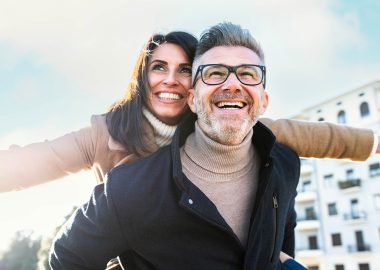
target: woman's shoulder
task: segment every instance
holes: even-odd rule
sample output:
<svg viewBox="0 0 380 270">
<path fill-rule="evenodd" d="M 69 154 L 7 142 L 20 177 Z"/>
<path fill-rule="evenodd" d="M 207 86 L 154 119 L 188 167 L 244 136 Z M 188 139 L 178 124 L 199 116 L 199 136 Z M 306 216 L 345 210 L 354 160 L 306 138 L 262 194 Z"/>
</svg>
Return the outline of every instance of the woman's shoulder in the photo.
<svg viewBox="0 0 380 270">
<path fill-rule="evenodd" d="M 95 126 L 105 128 L 107 127 L 106 122 L 106 114 L 93 114 L 95 115 L 91 115 L 91 126 Z"/>
</svg>

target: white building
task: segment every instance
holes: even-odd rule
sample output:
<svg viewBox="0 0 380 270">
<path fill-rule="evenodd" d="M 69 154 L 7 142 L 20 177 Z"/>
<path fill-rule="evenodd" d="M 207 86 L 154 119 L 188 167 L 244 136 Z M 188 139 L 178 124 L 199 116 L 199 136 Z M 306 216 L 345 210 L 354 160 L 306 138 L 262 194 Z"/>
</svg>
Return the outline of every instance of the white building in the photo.
<svg viewBox="0 0 380 270">
<path fill-rule="evenodd" d="M 306 159 L 302 160 L 301 174 L 296 201 L 296 208 L 298 216 L 298 224 L 296 230 L 296 258 L 309 267 L 310 270 L 380 270 L 380 155 L 376 155 L 363 162 L 353 162 L 341 160 L 328 160 Z M 312 121 L 326 121 L 364 128 L 369 128 L 380 134 L 380 81 L 376 81 L 304 110 L 294 118 Z"/>
</svg>

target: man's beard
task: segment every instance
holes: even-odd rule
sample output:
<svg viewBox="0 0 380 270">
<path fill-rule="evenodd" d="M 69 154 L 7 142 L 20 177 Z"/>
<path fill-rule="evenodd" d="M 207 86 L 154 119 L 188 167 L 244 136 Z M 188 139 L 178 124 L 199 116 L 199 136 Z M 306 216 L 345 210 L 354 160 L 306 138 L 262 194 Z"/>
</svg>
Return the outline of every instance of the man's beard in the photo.
<svg viewBox="0 0 380 270">
<path fill-rule="evenodd" d="M 251 112 L 249 112 L 249 116 L 243 119 L 237 115 L 234 119 L 233 115 L 228 115 L 215 117 L 212 112 L 207 111 L 207 107 L 196 95 L 195 102 L 196 112 L 198 116 L 198 122 L 201 128 L 206 135 L 215 141 L 222 144 L 227 145 L 236 145 L 241 143 L 249 132 L 253 127 L 256 123 L 261 113 L 259 108 L 257 108 Z M 253 100 L 252 102 L 248 102 L 247 106 L 253 104 Z M 214 101 L 215 98 L 211 99 Z M 230 93 L 229 96 L 231 98 Z"/>
</svg>

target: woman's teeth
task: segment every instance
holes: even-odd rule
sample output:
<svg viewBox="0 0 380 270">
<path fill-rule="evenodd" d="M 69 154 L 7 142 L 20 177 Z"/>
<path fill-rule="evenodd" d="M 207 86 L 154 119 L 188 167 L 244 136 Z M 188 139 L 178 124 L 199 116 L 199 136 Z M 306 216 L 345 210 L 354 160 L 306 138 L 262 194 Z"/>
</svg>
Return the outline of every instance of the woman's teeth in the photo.
<svg viewBox="0 0 380 270">
<path fill-rule="evenodd" d="M 170 93 L 164 92 L 166 93 L 159 93 L 158 96 L 160 99 L 164 99 L 177 100 L 181 99 L 180 95 L 175 93 Z"/>
</svg>

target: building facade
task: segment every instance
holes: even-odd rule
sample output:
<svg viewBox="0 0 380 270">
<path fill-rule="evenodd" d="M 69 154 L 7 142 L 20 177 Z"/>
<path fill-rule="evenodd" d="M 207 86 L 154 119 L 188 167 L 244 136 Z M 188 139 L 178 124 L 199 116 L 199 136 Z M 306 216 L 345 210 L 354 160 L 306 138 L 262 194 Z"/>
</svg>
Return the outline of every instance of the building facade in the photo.
<svg viewBox="0 0 380 270">
<path fill-rule="evenodd" d="M 296 232 L 296 258 L 312 270 L 380 270 L 380 155 L 374 155 L 364 162 L 354 162 L 343 160 L 330 160 L 302 159 L 301 164 L 301 174 L 296 201 L 296 209 L 298 216 Z M 326 121 L 358 127 L 372 129 L 380 136 L 380 81 L 376 81 L 304 110 L 293 118 L 311 121 Z"/>
</svg>

